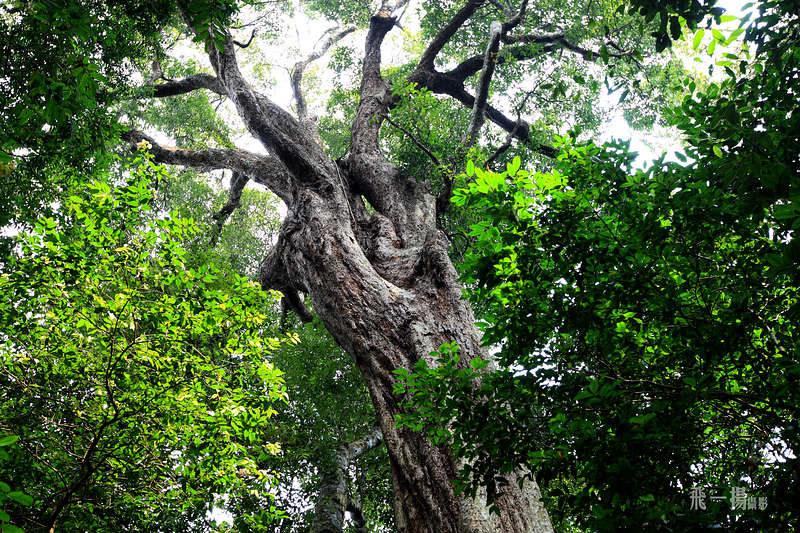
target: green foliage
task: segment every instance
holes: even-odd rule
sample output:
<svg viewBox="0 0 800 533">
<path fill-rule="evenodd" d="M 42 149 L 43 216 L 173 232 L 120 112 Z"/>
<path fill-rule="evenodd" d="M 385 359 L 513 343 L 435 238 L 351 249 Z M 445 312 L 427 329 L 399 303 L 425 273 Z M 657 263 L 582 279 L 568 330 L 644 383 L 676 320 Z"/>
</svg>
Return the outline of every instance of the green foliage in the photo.
<svg viewBox="0 0 800 533">
<path fill-rule="evenodd" d="M 411 376 L 405 381 L 415 397 L 415 412 L 401 422 L 417 429 L 451 427 L 454 450 L 472 460 L 473 491 L 478 482 L 493 487 L 501 475 L 521 463 L 533 467 L 544 487 L 561 489 L 564 475 L 580 483 L 572 494 L 549 493 L 566 514 L 555 518 L 598 530 L 613 530 L 645 524 L 656 530 L 663 519 L 671 527 L 727 522 L 728 506 L 709 507 L 708 513 L 686 513 L 689 486 L 725 487 L 746 482 L 751 492 L 769 496 L 771 508 L 739 514 L 735 527 L 765 531 L 796 518 L 792 447 L 797 438 L 798 373 L 796 322 L 786 315 L 798 302 L 799 292 L 790 275 L 774 270 L 768 260 L 785 246 L 767 221 L 741 216 L 737 195 L 711 184 L 698 168 L 657 162 L 646 171 L 630 172 L 632 157 L 624 146 L 595 147 L 566 144 L 555 170 L 547 174 L 518 171 L 517 160 L 502 175 L 475 169 L 476 180 L 456 195 L 454 203 L 480 206 L 487 221 L 471 226 L 476 248 L 461 268 L 484 323 L 486 343 L 501 345 L 499 358 L 505 369 L 487 377 L 472 395 L 465 384 L 475 373 L 444 362 L 435 372 L 437 379 Z"/>
<path fill-rule="evenodd" d="M 183 242 L 196 232 L 192 220 L 175 216 L 148 221 L 147 210 L 153 196 L 147 185 L 161 170 L 141 158 L 131 168 L 128 184 L 114 188 L 98 181 L 64 203 L 70 215 L 58 223 L 50 217 L 39 220 L 34 233 L 22 239 L 0 281 L 4 298 L 0 305 L 1 428 L 19 437 L 18 445 L 0 466 L 0 478 L 11 479 L 33 499 L 29 507 L 7 510 L 16 524 L 32 526 L 39 524 L 67 530 L 109 530 L 141 529 L 182 530 L 198 528 L 219 494 L 258 493 L 267 496 L 275 480 L 259 463 L 280 450 L 266 435 L 277 406 L 287 401 L 282 375 L 264 355 L 279 346 L 279 341 L 259 334 L 270 298 L 254 284 L 236 275 L 227 274 L 227 291 L 217 288 L 218 269 L 212 264 L 188 266 Z"/>
<path fill-rule="evenodd" d="M 373 13 L 373 4 L 367 0 L 309 0 L 303 3 L 309 12 L 316 15 L 320 14 L 331 20 L 338 21 L 341 25 L 346 26 L 366 27 Z"/>
<path fill-rule="evenodd" d="M 419 368 L 401 380 L 413 399 L 399 423 L 426 431 L 432 440 L 450 442 L 457 454 L 470 459 L 461 481 L 467 489 L 502 486 L 502 474 L 522 464 L 531 468 L 542 483 L 554 519 L 562 528 L 684 530 L 721 525 L 730 531 L 774 531 L 795 526 L 800 519 L 797 488 L 798 390 L 794 385 L 799 375 L 797 317 L 800 306 L 797 188 L 798 180 L 797 100 L 798 83 L 797 14 L 787 1 L 764 4 L 752 26 L 741 20 L 747 39 L 738 54 L 729 49 L 712 68 L 723 68 L 725 77 L 699 91 L 695 80 L 685 80 L 689 93 L 667 118 L 685 134 L 690 147 L 675 156 L 682 164 L 657 160 L 645 170 L 633 171 L 634 154 L 619 142 L 602 148 L 565 138 L 558 164 L 550 173 L 519 171 L 520 161 L 512 161 L 504 173 L 487 172 L 468 163 L 469 187 L 456 192 L 453 203 L 479 210 L 486 220 L 470 227 L 475 246 L 461 268 L 485 331 L 485 342 L 497 346 L 502 369 L 483 377 L 471 390 L 465 384 L 476 377 L 474 369 L 455 364 L 454 347 L 444 346 L 437 369 Z M 768 499 L 768 509 L 732 511 L 730 501 L 735 485 Z M 689 489 L 696 485 L 727 499 L 707 502 L 707 510 L 690 510 Z M 730 46 L 743 32 L 714 32 L 713 48 Z M 699 50 L 705 36 L 697 32 L 691 46 Z"/>
<path fill-rule="evenodd" d="M 724 71 L 724 78 L 699 90 L 691 78 L 684 81 L 693 94 L 685 97 L 679 108 L 673 110 L 670 119 L 684 134 L 691 145 L 686 155 L 704 163 L 696 166 L 720 187 L 725 187 L 737 196 L 737 203 L 740 215 L 768 221 L 775 240 L 782 243 L 777 250 L 764 258 L 771 266 L 771 272 L 792 272 L 796 283 L 800 252 L 800 240 L 796 239 L 800 226 L 800 181 L 798 177 L 800 142 L 796 133 L 800 128 L 800 117 L 795 96 L 800 89 L 800 48 L 796 44 L 800 31 L 800 19 L 791 2 L 764 2 L 756 13 L 743 16 L 738 30 L 713 37 L 719 48 L 730 46 L 740 30 L 745 29 L 746 39 L 738 52 L 731 46 L 711 68 Z"/>
<path fill-rule="evenodd" d="M 331 157 L 342 157 L 349 151 L 350 143 L 350 125 L 354 119 L 358 103 L 358 92 L 354 89 L 346 89 L 337 84 L 330 94 L 326 104 L 326 114 L 319 119 L 319 132 Z"/>
<path fill-rule="evenodd" d="M 33 503 L 33 499 L 27 494 L 23 492 L 15 490 L 6 482 L 0 481 L 0 531 L 11 533 L 17 533 L 22 531 L 19 527 L 9 522 L 11 518 L 10 514 L 4 510 L 9 505 L 19 505 L 28 506 Z M 0 463 L 5 462 L 10 460 L 10 455 L 5 449 L 18 441 L 19 437 L 15 435 L 6 435 L 0 438 Z"/>
<path fill-rule="evenodd" d="M 273 355 L 275 364 L 285 371 L 286 387 L 292 401 L 278 408 L 279 413 L 272 428 L 275 440 L 280 442 L 283 453 L 266 461 L 268 468 L 277 472 L 284 482 L 276 491 L 276 504 L 290 515 L 279 524 L 280 531 L 306 531 L 313 519 L 313 510 L 325 474 L 335 466 L 335 454 L 340 448 L 370 432 L 375 425 L 375 413 L 363 380 L 351 357 L 338 346 L 318 320 L 308 324 L 295 326 L 293 334 L 298 342 L 283 344 Z M 349 488 L 352 497 L 360 498 L 362 509 L 369 531 L 378 531 L 393 524 L 391 474 L 385 447 L 381 446 L 354 460 Z"/>
<path fill-rule="evenodd" d="M 192 170 L 184 170 L 162 176 L 154 194 L 152 216 L 162 212 L 177 212 L 181 217 L 194 219 L 198 230 L 187 238 L 183 244 L 187 251 L 186 262 L 193 267 L 209 263 L 214 264 L 224 272 L 219 277 L 219 288 L 225 288 L 228 272 L 247 277 L 252 280 L 257 279 L 259 265 L 264 253 L 277 235 L 279 224 L 277 197 L 268 192 L 248 188 L 243 191 L 239 206 L 230 216 L 221 229 L 215 217 L 228 200 L 228 192 L 212 185 L 207 178 Z M 211 239 L 219 231 L 219 237 L 214 247 L 209 246 Z"/>
<path fill-rule="evenodd" d="M 136 0 L 107 2 L 93 0 L 80 2 L 7 2 L 0 6 L 0 69 L 3 79 L 0 89 L 0 163 L 5 164 L 14 159 L 17 168 L 4 179 L 4 193 L 0 201 L 0 227 L 12 220 L 35 220 L 59 194 L 68 188 L 77 175 L 90 175 L 96 169 L 103 169 L 108 162 L 103 151 L 116 140 L 115 118 L 109 104 L 117 99 L 129 74 L 127 58 L 147 56 L 157 49 L 159 29 L 172 18 L 173 2 L 143 2 Z"/>
</svg>

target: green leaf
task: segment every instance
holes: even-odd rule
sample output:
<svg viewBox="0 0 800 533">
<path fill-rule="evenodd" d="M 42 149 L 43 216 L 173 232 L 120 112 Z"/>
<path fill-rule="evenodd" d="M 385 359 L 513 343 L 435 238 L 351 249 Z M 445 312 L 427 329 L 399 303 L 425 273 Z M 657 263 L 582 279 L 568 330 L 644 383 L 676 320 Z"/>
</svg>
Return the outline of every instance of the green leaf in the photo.
<svg viewBox="0 0 800 533">
<path fill-rule="evenodd" d="M 34 501 L 32 497 L 20 491 L 12 491 L 7 494 L 8 498 L 22 505 L 27 506 L 32 505 Z"/>
<path fill-rule="evenodd" d="M 720 158 L 722 157 L 722 153 L 721 148 L 717 145 L 716 144 L 712 146 L 712 150 L 714 154 L 715 155 L 719 158 Z"/>
<path fill-rule="evenodd" d="M 19 437 L 15 435 L 10 435 L 0 438 L 0 447 L 3 447 L 8 446 L 18 441 Z"/>
<path fill-rule="evenodd" d="M 475 168 L 474 164 L 472 160 L 468 160 L 466 166 L 466 172 L 467 176 L 471 177 L 473 176 L 475 172 Z"/>
<path fill-rule="evenodd" d="M 692 45 L 693 49 L 693 50 L 697 50 L 701 43 L 704 35 L 704 29 L 700 28 L 695 33 Z"/>
<path fill-rule="evenodd" d="M 480 370 L 484 369 L 488 367 L 488 361 L 483 359 L 479 357 L 474 357 L 470 362 L 470 366 L 476 370 Z"/>
</svg>

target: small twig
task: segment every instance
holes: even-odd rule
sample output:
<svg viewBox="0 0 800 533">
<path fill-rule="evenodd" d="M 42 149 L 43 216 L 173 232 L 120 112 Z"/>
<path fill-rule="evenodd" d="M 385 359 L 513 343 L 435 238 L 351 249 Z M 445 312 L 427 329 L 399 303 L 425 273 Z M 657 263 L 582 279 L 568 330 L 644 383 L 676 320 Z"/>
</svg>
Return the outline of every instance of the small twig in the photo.
<svg viewBox="0 0 800 533">
<path fill-rule="evenodd" d="M 514 138 L 522 124 L 521 114 L 524 107 L 531 95 L 537 90 L 538 86 L 527 92 L 524 98 L 516 108 L 516 113 L 517 119 L 514 127 L 508 134 L 503 144 L 496 150 L 492 156 L 484 162 L 487 167 L 493 163 L 499 156 L 509 149 Z"/>
<path fill-rule="evenodd" d="M 391 119 L 388 115 L 384 114 L 383 117 L 388 123 L 409 137 L 412 141 L 416 145 L 432 159 L 437 166 L 441 167 L 443 166 L 441 162 L 436 155 L 410 132 L 408 130 Z"/>
</svg>

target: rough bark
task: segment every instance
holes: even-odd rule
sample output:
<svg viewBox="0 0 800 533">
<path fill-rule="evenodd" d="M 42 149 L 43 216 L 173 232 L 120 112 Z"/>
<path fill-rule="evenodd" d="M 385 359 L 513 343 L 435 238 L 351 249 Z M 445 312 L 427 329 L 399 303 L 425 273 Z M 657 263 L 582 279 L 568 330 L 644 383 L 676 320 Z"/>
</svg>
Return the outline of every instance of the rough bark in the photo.
<svg viewBox="0 0 800 533">
<path fill-rule="evenodd" d="M 435 365 L 432 354 L 443 343 L 456 341 L 465 361 L 484 354 L 470 305 L 461 298 L 461 286 L 448 254 L 448 241 L 436 227 L 434 196 L 412 177 L 403 175 L 379 150 L 379 131 L 392 98 L 386 82 L 381 76 L 381 42 L 396 22 L 391 13 L 406 2 L 385 2 L 369 22 L 358 109 L 352 128 L 350 157 L 342 162 L 331 161 L 306 126 L 247 84 L 239 71 L 231 38 L 220 48 L 207 46 L 216 77 L 251 133 L 261 142 L 280 164 L 274 169 L 244 153 L 229 153 L 228 168 L 252 161 L 247 176 L 277 191 L 287 204 L 288 212 L 276 242 L 261 265 L 261 282 L 265 287 L 308 294 L 316 313 L 339 344 L 352 356 L 369 390 L 391 463 L 396 527 L 402 533 L 552 532 L 534 481 L 518 488 L 516 475 L 510 475 L 504 493 L 495 501 L 501 515 L 490 515 L 484 501 L 455 494 L 452 483 L 461 467 L 446 447 L 432 445 L 422 434 L 394 426 L 402 399 L 394 395 L 395 369 L 411 369 L 421 359 Z M 459 14 L 458 19 L 444 30 L 424 56 L 432 61 L 445 43 L 482 2 L 472 1 Z M 175 158 L 176 153 L 156 147 L 157 159 Z M 203 159 L 185 155 L 182 165 Z M 362 198 L 366 199 L 375 211 L 367 209 Z M 490 105 L 485 112 L 492 121 Z"/>
<path fill-rule="evenodd" d="M 311 533 L 338 533 L 342 531 L 344 526 L 345 512 L 350 511 L 353 516 L 356 527 L 363 527 L 363 517 L 360 513 L 360 504 L 351 496 L 348 484 L 348 470 L 352 461 L 382 443 L 382 432 L 378 426 L 372 432 L 352 442 L 341 446 L 332 459 L 332 464 L 325 470 L 316 505 L 314 518 L 311 527 Z"/>
</svg>

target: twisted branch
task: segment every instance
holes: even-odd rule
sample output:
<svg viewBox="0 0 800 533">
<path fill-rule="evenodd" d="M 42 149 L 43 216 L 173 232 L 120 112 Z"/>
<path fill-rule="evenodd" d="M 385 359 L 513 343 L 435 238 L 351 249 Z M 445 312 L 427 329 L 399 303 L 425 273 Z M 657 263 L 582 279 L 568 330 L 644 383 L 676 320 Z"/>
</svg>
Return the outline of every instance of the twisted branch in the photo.
<svg viewBox="0 0 800 533">
<path fill-rule="evenodd" d="M 290 177 L 286 169 L 276 158 L 257 154 L 237 149 L 215 149 L 193 150 L 161 145 L 152 138 L 140 131 L 132 129 L 123 133 L 122 138 L 133 147 L 145 140 L 150 145 L 148 149 L 157 163 L 176 165 L 193 168 L 202 171 L 229 169 L 242 174 L 267 187 L 275 194 L 285 201 L 291 199 Z"/>
</svg>

